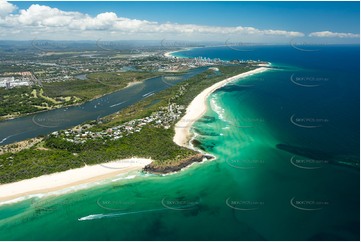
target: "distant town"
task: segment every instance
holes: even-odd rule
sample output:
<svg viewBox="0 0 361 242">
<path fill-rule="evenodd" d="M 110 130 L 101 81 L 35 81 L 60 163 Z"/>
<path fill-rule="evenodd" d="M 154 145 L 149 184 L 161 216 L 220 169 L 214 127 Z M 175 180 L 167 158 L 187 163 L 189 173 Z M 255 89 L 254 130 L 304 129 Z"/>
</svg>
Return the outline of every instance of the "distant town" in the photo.
<svg viewBox="0 0 361 242">
<path fill-rule="evenodd" d="M 10 89 L 15 87 L 24 86 L 42 85 L 42 83 L 61 82 L 71 80 L 85 80 L 87 74 L 100 72 L 105 73 L 134 71 L 143 72 L 179 72 L 202 66 L 208 66 L 228 64 L 251 63 L 256 61 L 248 60 L 242 60 L 224 61 L 217 58 L 213 59 L 201 57 L 191 58 L 178 58 L 166 54 L 166 51 L 153 50 L 139 51 L 128 53 L 122 53 L 107 51 L 90 51 L 85 53 L 77 52 L 36 52 L 31 55 L 20 56 L 17 58 L 15 53 L 11 59 L 4 57 L 0 57 L 0 88 Z"/>
</svg>

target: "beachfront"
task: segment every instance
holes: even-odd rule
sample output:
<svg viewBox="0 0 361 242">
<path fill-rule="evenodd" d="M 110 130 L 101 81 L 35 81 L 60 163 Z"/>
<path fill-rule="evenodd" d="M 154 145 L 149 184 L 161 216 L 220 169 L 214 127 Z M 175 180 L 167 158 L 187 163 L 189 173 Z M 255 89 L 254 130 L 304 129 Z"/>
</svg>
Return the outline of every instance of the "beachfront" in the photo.
<svg viewBox="0 0 361 242">
<path fill-rule="evenodd" d="M 175 134 L 173 140 L 177 145 L 189 148 L 191 148 L 189 141 L 191 137 L 190 129 L 194 122 L 201 118 L 207 110 L 207 97 L 216 90 L 229 83 L 248 76 L 263 72 L 269 69 L 269 68 L 263 66 L 256 69 L 228 78 L 216 83 L 210 87 L 207 88 L 194 98 L 190 104 L 187 108 L 186 113 L 175 125 Z"/>
<path fill-rule="evenodd" d="M 131 172 L 141 171 L 143 167 L 151 163 L 152 159 L 136 158 L 131 158 L 129 159 L 123 159 L 105 163 L 73 169 L 66 171 L 24 180 L 17 182 L 1 185 L 0 186 L 0 204 L 21 198 L 24 198 L 36 195 L 49 193 L 64 190 L 73 187 L 76 189 L 86 188 L 86 185 L 108 179 L 121 175 L 125 175 Z"/>
</svg>

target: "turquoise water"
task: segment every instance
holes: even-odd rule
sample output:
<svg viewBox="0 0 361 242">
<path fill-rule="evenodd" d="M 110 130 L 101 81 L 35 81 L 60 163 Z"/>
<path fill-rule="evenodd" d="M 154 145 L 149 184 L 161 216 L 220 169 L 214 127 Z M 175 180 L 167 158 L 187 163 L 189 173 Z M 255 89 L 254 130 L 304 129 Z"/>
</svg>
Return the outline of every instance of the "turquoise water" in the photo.
<svg viewBox="0 0 361 242">
<path fill-rule="evenodd" d="M 335 47 L 331 46 L 316 54 L 297 53 L 287 47 L 258 47 L 263 51 L 252 53 L 230 50 L 226 48 L 204 48 L 178 54 L 190 56 L 220 57 L 228 60 L 237 57 L 264 59 L 271 62 L 277 69 L 254 75 L 221 88 L 208 98 L 208 112 L 193 126 L 197 147 L 216 156 L 216 160 L 193 165 L 180 173 L 164 176 L 136 174 L 91 188 L 56 197 L 32 198 L 21 202 L 0 207 L 0 239 L 5 240 L 227 240 L 359 240 L 359 168 L 339 164 L 335 161 L 359 161 L 359 82 L 358 47 Z M 280 144 L 296 147 L 296 154 L 276 148 Z M 307 156 L 299 155 L 300 150 Z M 317 87 L 304 87 L 311 84 Z"/>
</svg>

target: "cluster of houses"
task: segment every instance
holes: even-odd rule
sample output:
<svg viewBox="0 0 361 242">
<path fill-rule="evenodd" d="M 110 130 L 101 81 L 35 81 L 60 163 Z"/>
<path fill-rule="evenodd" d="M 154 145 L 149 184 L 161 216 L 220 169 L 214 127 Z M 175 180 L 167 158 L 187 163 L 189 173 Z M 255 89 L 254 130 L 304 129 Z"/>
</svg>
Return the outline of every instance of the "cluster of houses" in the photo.
<svg viewBox="0 0 361 242">
<path fill-rule="evenodd" d="M 88 140 L 94 139 L 117 140 L 123 137 L 131 134 L 136 132 L 140 132 L 143 127 L 147 125 L 152 125 L 155 127 L 160 127 L 165 129 L 169 129 L 181 116 L 185 109 L 184 105 L 179 105 L 175 103 L 171 103 L 166 107 L 162 107 L 157 111 L 152 113 L 151 115 L 144 118 L 132 120 L 128 122 L 122 124 L 102 131 L 97 132 L 93 132 L 88 129 L 93 126 L 89 124 L 80 125 L 68 130 L 60 131 L 53 132 L 51 136 L 60 137 L 67 141 L 74 143 L 84 143 Z"/>
</svg>

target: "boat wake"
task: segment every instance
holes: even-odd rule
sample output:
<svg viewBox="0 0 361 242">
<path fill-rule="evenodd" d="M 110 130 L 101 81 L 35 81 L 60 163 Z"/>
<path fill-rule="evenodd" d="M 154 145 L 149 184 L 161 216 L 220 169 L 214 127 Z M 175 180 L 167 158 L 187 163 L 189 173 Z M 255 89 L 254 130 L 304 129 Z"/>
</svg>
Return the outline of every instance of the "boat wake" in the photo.
<svg viewBox="0 0 361 242">
<path fill-rule="evenodd" d="M 8 136 L 4 138 L 0 141 L 0 145 L 1 144 L 4 142 L 8 139 L 16 135 L 11 135 L 9 136 Z"/>
<path fill-rule="evenodd" d="M 110 106 L 108 107 L 113 107 L 118 106 L 126 102 L 127 101 L 124 101 Z"/>
<path fill-rule="evenodd" d="M 160 208 L 158 209 L 142 210 L 138 211 L 128 212 L 115 213 L 103 214 L 94 214 L 83 217 L 78 219 L 78 221 L 95 220 L 97 219 L 110 218 L 120 217 L 121 216 L 133 214 L 138 214 L 152 212 L 167 210 L 169 209 L 167 208 Z"/>
<path fill-rule="evenodd" d="M 145 97 L 144 98 L 154 95 L 154 92 L 152 91 L 147 93 L 141 96 Z"/>
</svg>

